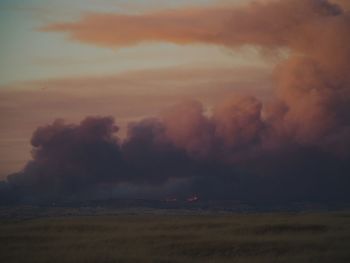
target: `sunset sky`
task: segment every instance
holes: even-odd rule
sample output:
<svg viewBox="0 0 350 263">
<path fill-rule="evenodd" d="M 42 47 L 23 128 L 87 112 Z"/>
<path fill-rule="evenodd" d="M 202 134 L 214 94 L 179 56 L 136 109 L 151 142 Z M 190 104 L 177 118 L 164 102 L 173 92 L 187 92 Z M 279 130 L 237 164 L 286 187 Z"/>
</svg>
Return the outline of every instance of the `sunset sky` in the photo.
<svg viewBox="0 0 350 263">
<path fill-rule="evenodd" d="M 226 179 L 236 190 L 237 196 L 248 196 L 248 192 L 270 198 L 270 192 L 284 195 L 283 187 L 292 184 L 297 190 L 288 192 L 288 198 L 324 198 L 320 193 L 329 191 L 329 195 L 337 199 L 342 195 L 333 190 L 339 185 L 345 186 L 349 179 L 345 176 L 349 171 L 350 149 L 350 3 L 346 0 L 136 0 L 0 0 L 0 181 L 0 197 L 2 186 L 6 191 L 41 199 L 35 193 L 46 190 L 56 196 L 71 194 L 76 198 L 89 194 L 106 195 L 106 188 L 113 194 L 123 192 L 144 193 L 173 190 L 186 181 L 187 187 L 211 196 L 222 193 L 219 189 Z M 215 194 L 207 189 L 217 181 L 219 186 Z M 316 181 L 318 188 L 313 193 L 308 187 Z M 261 177 L 268 188 L 259 189 Z M 227 196 L 232 197 L 232 188 L 227 188 Z M 235 179 L 242 183 L 242 188 L 235 184 Z"/>
</svg>

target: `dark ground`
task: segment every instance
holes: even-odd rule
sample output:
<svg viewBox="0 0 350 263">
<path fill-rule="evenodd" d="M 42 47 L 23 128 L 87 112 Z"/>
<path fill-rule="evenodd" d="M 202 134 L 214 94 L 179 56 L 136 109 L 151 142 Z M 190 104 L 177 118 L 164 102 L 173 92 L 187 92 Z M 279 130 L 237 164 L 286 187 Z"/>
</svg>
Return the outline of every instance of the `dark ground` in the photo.
<svg viewBox="0 0 350 263">
<path fill-rule="evenodd" d="M 235 262 L 239 263 L 270 262 L 313 262 L 346 263 L 350 262 L 350 212 L 339 211 L 335 212 L 264 212 L 235 213 L 225 210 L 213 212 L 201 209 L 197 206 L 178 209 L 156 209 L 148 207 L 142 208 L 132 207 L 128 208 L 86 207 L 82 208 L 68 207 L 35 207 L 29 206 L 0 208 L 0 262 L 31 262 L 35 263 L 50 262 L 98 263 L 109 262 L 121 263 L 126 262 L 138 263 L 157 262 L 161 263 L 212 262 Z"/>
</svg>

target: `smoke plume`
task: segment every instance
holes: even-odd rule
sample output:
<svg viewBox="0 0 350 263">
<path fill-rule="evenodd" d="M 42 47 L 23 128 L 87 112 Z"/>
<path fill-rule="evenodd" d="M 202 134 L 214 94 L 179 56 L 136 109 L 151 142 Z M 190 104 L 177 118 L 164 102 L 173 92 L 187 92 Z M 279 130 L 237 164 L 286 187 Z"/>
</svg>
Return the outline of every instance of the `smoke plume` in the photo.
<svg viewBox="0 0 350 263">
<path fill-rule="evenodd" d="M 141 186 L 156 185 L 161 189 L 170 180 L 185 180 L 188 186 L 182 191 L 192 191 L 208 199 L 267 200 L 309 201 L 350 200 L 349 188 L 350 176 L 350 15 L 346 8 L 325 0 L 272 0 L 255 2 L 244 6 L 224 8 L 206 8 L 153 13 L 141 15 L 92 14 L 77 22 L 48 25 L 45 30 L 68 32 L 76 40 L 93 44 L 109 46 L 123 46 L 146 41 L 167 41 L 180 44 L 185 44 L 197 42 L 220 45 L 230 48 L 253 45 L 270 54 L 281 55 L 280 63 L 275 67 L 274 97 L 268 101 L 261 101 L 254 96 L 241 94 L 233 95 L 209 111 L 198 101 L 186 101 L 167 109 L 157 118 L 143 120 L 129 125 L 127 137 L 123 142 L 116 137 L 118 129 L 112 118 L 90 117 L 82 121 L 79 125 L 67 124 L 59 120 L 48 126 L 38 128 L 32 136 L 33 158 L 20 173 L 9 176 L 6 184 L 0 186 L 7 197 L 11 193 L 21 200 L 26 199 L 85 198 L 107 186 L 112 188 L 124 183 Z M 167 195 L 165 190 L 158 195 Z"/>
</svg>

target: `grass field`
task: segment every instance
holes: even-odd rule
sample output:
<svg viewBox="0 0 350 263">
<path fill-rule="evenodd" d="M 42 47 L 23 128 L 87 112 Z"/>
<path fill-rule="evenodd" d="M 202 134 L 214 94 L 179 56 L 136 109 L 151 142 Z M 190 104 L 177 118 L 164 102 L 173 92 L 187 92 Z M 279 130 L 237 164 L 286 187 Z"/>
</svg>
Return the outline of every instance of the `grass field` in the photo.
<svg viewBox="0 0 350 263">
<path fill-rule="evenodd" d="M 247 263 L 264 262 L 291 262 L 296 263 L 311 262 L 320 263 L 324 262 L 335 263 L 350 263 L 350 213 L 331 213 L 317 214 L 313 213 L 285 214 L 270 213 L 272 214 L 204 215 L 128 215 L 84 217 L 42 218 L 37 219 L 8 221 L 2 220 L 0 226 L 0 262 L 27 262 L 40 263 L 44 262 L 57 263 L 71 262 L 78 263 L 95 263 L 113 262 L 146 263 L 150 262 L 165 263 L 175 263 L 198 262 L 202 263 L 227 262 Z"/>
</svg>

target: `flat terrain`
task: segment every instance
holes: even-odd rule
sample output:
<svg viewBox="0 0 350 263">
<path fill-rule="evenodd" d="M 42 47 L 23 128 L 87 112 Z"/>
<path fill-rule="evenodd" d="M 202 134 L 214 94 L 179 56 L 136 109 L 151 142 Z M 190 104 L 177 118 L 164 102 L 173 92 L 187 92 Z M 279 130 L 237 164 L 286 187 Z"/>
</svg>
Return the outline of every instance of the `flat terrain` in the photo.
<svg viewBox="0 0 350 263">
<path fill-rule="evenodd" d="M 140 262 L 177 263 L 195 262 L 206 263 L 235 262 L 240 263 L 269 262 L 291 262 L 295 263 L 312 262 L 319 263 L 326 262 L 333 263 L 350 262 L 350 213 L 339 212 L 335 213 L 246 214 L 218 215 L 162 215 L 158 214 L 81 216 L 50 217 L 12 220 L 2 218 L 0 225 L 0 262 L 62 263 L 66 262 L 83 263 L 125 262 L 136 263 Z"/>
</svg>

